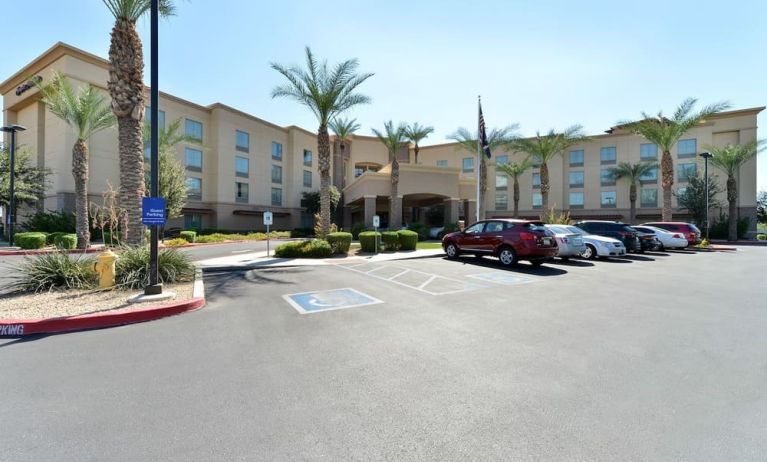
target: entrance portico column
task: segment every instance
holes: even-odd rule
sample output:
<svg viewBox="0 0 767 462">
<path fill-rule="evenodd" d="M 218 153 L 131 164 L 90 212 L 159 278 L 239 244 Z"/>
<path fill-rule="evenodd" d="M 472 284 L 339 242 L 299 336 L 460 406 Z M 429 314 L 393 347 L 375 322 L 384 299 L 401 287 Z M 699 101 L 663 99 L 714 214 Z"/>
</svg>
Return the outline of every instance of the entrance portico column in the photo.
<svg viewBox="0 0 767 462">
<path fill-rule="evenodd" d="M 466 201 L 465 216 L 465 225 L 468 226 L 476 222 L 476 209 L 477 203 L 475 199 L 470 199 Z"/>
<path fill-rule="evenodd" d="M 342 223 L 345 230 L 347 230 L 351 229 L 352 225 L 352 211 L 350 206 L 344 206 L 343 209 L 343 219 Z"/>
<path fill-rule="evenodd" d="M 376 213 L 376 200 L 377 196 L 373 195 L 364 195 L 364 223 L 366 228 L 373 228 L 373 218 Z"/>
<path fill-rule="evenodd" d="M 459 205 L 460 199 L 456 198 L 450 198 L 444 200 L 444 224 L 449 225 L 453 223 L 457 223 L 459 220 Z"/>
</svg>

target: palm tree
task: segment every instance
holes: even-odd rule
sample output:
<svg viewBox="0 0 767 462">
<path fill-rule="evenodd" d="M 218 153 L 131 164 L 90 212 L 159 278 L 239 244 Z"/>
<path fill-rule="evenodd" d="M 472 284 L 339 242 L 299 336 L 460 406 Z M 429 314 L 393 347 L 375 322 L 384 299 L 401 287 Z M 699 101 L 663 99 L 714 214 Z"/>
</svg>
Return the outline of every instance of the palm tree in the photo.
<svg viewBox="0 0 767 462">
<path fill-rule="evenodd" d="M 57 72 L 53 76 L 51 82 L 44 86 L 38 85 L 42 97 L 42 101 L 52 113 L 63 120 L 75 131 L 76 137 L 72 152 L 72 170 L 75 186 L 75 207 L 77 242 L 77 249 L 84 249 L 88 247 L 90 238 L 88 210 L 89 210 L 87 185 L 88 181 L 88 169 L 89 165 L 87 140 L 95 133 L 115 125 L 116 120 L 105 97 L 99 90 L 89 84 L 82 87 L 77 93 L 66 77 Z"/>
<path fill-rule="evenodd" d="M 635 222 L 636 216 L 637 185 L 640 181 L 641 177 L 651 172 L 658 167 L 657 163 L 640 162 L 636 163 L 621 162 L 615 167 L 609 169 L 610 174 L 617 180 L 624 178 L 628 180 L 630 184 L 629 192 L 630 206 L 630 215 L 629 220 L 632 225 Z"/>
<path fill-rule="evenodd" d="M 331 160 L 328 127 L 329 122 L 343 112 L 357 105 L 369 103 L 371 98 L 354 92 L 362 83 L 373 75 L 372 73 L 357 73 L 358 61 L 354 59 L 347 60 L 329 69 L 326 61 L 318 62 L 308 46 L 306 49 L 306 69 L 295 66 L 288 67 L 271 62 L 271 67 L 285 77 L 289 83 L 272 89 L 272 97 L 286 97 L 291 98 L 308 107 L 317 118 L 319 123 L 318 134 L 318 161 L 321 179 L 320 191 L 321 201 L 320 213 L 322 238 L 327 235 L 330 225 L 330 202 L 329 189 L 331 180 L 330 173 Z"/>
<path fill-rule="evenodd" d="M 421 126 L 417 121 L 411 125 L 407 125 L 405 128 L 405 136 L 410 142 L 414 144 L 415 164 L 418 164 L 419 142 L 424 139 L 430 134 L 434 132 L 434 128 L 430 126 Z"/>
<path fill-rule="evenodd" d="M 665 118 L 661 111 L 654 117 L 642 112 L 642 120 L 635 122 L 622 122 L 620 125 L 656 144 L 662 152 L 661 164 L 663 197 L 662 216 L 662 221 L 672 221 L 672 216 L 671 200 L 674 177 L 673 160 L 670 153 L 671 147 L 689 130 L 707 118 L 716 113 L 729 108 L 729 104 L 725 102 L 716 103 L 705 107 L 697 113 L 691 113 L 697 100 L 693 98 L 688 98 L 682 102 L 675 112 L 671 119 Z"/>
<path fill-rule="evenodd" d="M 109 72 L 108 87 L 112 101 L 112 110 L 117 118 L 118 130 L 120 183 L 119 193 L 121 206 L 128 214 L 127 230 L 123 230 L 127 244 L 137 244 L 142 242 L 144 234 L 141 219 L 141 205 L 144 194 L 144 170 L 142 128 L 145 105 L 145 94 L 143 70 L 144 66 L 142 44 L 136 28 L 137 20 L 149 11 L 151 0 L 102 0 L 116 20 L 111 33 L 109 56 L 110 65 Z M 159 0 L 159 13 L 166 17 L 174 14 L 173 0 Z"/>
<path fill-rule="evenodd" d="M 503 128 L 490 130 L 487 136 L 487 140 L 491 151 L 501 147 L 505 147 L 511 144 L 517 137 L 516 131 L 518 128 L 518 124 L 513 124 Z M 465 128 L 461 127 L 448 137 L 458 142 L 458 148 L 474 154 L 477 154 L 477 142 L 478 136 L 475 132 L 473 135 Z M 480 179 L 480 196 L 478 199 L 479 216 L 482 220 L 485 215 L 485 200 L 487 188 L 487 175 L 486 156 L 481 154 L 479 167 Z"/>
<path fill-rule="evenodd" d="M 329 122 L 329 128 L 332 130 L 339 142 L 340 154 L 340 162 L 342 162 L 345 157 L 345 152 L 346 146 L 351 140 L 351 136 L 361 127 L 356 121 L 356 119 L 334 118 Z M 336 186 L 343 189 L 345 178 L 342 178 L 342 184 L 336 185 Z M 342 167 L 340 170 L 336 170 L 342 176 Z"/>
<path fill-rule="evenodd" d="M 399 152 L 407 143 L 405 136 L 406 125 L 401 122 L 396 128 L 391 120 L 384 123 L 384 133 L 381 132 L 376 129 L 371 130 L 386 147 L 388 151 L 391 164 L 391 185 L 389 221 L 389 227 L 395 229 L 400 228 L 402 215 L 402 205 L 398 198 L 399 164 L 397 157 Z"/>
<path fill-rule="evenodd" d="M 542 206 L 543 210 L 548 210 L 548 196 L 550 188 L 549 177 L 548 162 L 552 160 L 557 156 L 561 155 L 570 147 L 574 145 L 586 142 L 588 139 L 583 132 L 581 125 L 573 125 L 561 132 L 556 132 L 552 129 L 547 134 L 541 135 L 538 131 L 535 137 L 518 139 L 510 146 L 513 150 L 524 152 L 535 161 L 540 162 L 540 173 L 541 183 L 540 188 L 542 199 Z"/>
<path fill-rule="evenodd" d="M 519 192 L 519 177 L 532 167 L 533 164 L 531 159 L 528 157 L 518 163 L 512 162 L 499 165 L 496 165 L 496 169 L 506 174 L 513 179 L 513 214 L 514 218 L 518 218 Z"/>
<path fill-rule="evenodd" d="M 711 163 L 727 174 L 727 199 L 729 204 L 728 227 L 728 240 L 732 241 L 737 240 L 737 207 L 738 191 L 736 177 L 743 165 L 754 157 L 765 148 L 766 140 L 756 140 L 749 143 L 741 145 L 730 145 L 720 148 L 708 145 L 704 146 L 713 156 L 710 160 Z"/>
</svg>

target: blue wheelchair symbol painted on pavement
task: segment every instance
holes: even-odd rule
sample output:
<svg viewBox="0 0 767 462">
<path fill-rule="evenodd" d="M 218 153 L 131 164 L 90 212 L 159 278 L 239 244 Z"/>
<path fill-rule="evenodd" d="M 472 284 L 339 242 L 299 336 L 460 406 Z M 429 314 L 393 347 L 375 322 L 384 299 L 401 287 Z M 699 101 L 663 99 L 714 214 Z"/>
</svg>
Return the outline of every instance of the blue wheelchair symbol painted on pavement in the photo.
<svg viewBox="0 0 767 462">
<path fill-rule="evenodd" d="M 351 288 L 338 289 L 291 294 L 284 295 L 283 298 L 300 313 L 304 314 L 309 313 L 342 309 L 369 305 L 383 303 L 382 301 Z"/>
</svg>

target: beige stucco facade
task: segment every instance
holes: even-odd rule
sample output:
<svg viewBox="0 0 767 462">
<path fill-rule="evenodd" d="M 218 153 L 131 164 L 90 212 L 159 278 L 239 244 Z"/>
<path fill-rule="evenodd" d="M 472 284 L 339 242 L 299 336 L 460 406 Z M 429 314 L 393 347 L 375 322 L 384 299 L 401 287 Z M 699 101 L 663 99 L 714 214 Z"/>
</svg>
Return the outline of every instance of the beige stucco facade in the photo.
<svg viewBox="0 0 767 462">
<path fill-rule="evenodd" d="M 169 226 L 242 230 L 263 229 L 262 215 L 267 209 L 275 213 L 275 228 L 284 229 L 311 226 L 312 217 L 305 213 L 301 203 L 302 193 L 319 189 L 316 134 L 296 126 L 282 127 L 219 103 L 204 106 L 161 92 L 160 107 L 165 126 L 180 118 L 182 132 L 188 124 L 202 124 L 202 146 L 178 145 L 176 156 L 187 168 L 187 178 L 196 185 L 200 181 L 200 195 L 188 198 L 183 217 L 170 221 Z M 51 184 L 41 209 L 73 209 L 74 186 L 71 171 L 71 149 L 75 140 L 73 131 L 41 104 L 34 87 L 17 94 L 17 88 L 35 75 L 48 82 L 54 70 L 66 74 L 76 86 L 90 83 L 107 94 L 108 61 L 60 42 L 1 84 L 5 121 L 28 127 L 18 135 L 17 144 L 36 153 L 37 164 L 52 169 Z M 617 130 L 596 136 L 549 164 L 551 185 L 549 204 L 570 212 L 574 218 L 628 219 L 628 185 L 622 179 L 615 184 L 601 181 L 601 171 L 619 163 L 649 160 L 646 139 Z M 476 153 L 462 150 L 456 143 L 422 146 L 416 165 L 412 148 L 399 153 L 400 179 L 397 201 L 401 201 L 404 224 L 425 220 L 428 210 L 441 206 L 445 222 L 472 221 L 476 207 Z M 383 144 L 373 137 L 355 136 L 341 148 L 339 140 L 333 140 L 333 181 L 343 192 L 343 208 L 336 221 L 348 228 L 359 221 L 371 226 L 373 214 L 379 214 L 387 224 L 391 189 L 389 156 Z M 756 117 L 762 107 L 721 113 L 685 134 L 683 151 L 672 150 L 676 171 L 694 164 L 702 171 L 702 160 L 698 155 L 706 144 L 746 143 L 757 138 Z M 90 150 L 89 192 L 96 202 L 108 185 L 119 187 L 117 133 L 115 128 L 95 134 L 88 142 Z M 488 165 L 488 191 L 485 201 L 486 217 L 512 216 L 512 183 L 496 172 L 496 161 L 522 161 L 521 153 L 496 151 Z M 756 158 L 744 165 L 739 174 L 739 213 L 750 216 L 755 214 Z M 639 219 L 659 219 L 662 194 L 659 178 L 649 179 L 641 185 L 643 199 L 637 202 Z M 538 191 L 533 181 L 539 169 L 532 169 L 520 179 L 520 216 L 535 217 L 540 215 Z M 201 161 L 197 153 L 187 156 L 187 149 L 202 151 Z M 247 147 L 236 141 L 247 134 Z M 710 169 L 724 182 L 723 173 Z M 686 218 L 684 211 L 676 210 L 681 218 Z"/>
</svg>

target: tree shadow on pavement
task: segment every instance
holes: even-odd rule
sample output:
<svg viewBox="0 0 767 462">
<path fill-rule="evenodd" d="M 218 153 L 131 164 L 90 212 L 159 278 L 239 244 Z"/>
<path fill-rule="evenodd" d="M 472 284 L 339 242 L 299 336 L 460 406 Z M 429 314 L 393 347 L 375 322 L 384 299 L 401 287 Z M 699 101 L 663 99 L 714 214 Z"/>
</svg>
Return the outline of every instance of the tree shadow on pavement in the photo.
<svg viewBox="0 0 767 462">
<path fill-rule="evenodd" d="M 230 297 L 240 295 L 240 291 L 247 285 L 253 284 L 266 285 L 270 284 L 281 285 L 292 285 L 296 283 L 291 278 L 285 278 L 289 276 L 307 272 L 307 268 L 301 267 L 278 267 L 276 268 L 240 269 L 224 270 L 220 270 L 204 273 L 204 278 L 206 297 L 209 301 L 213 301 L 218 296 Z"/>
</svg>

